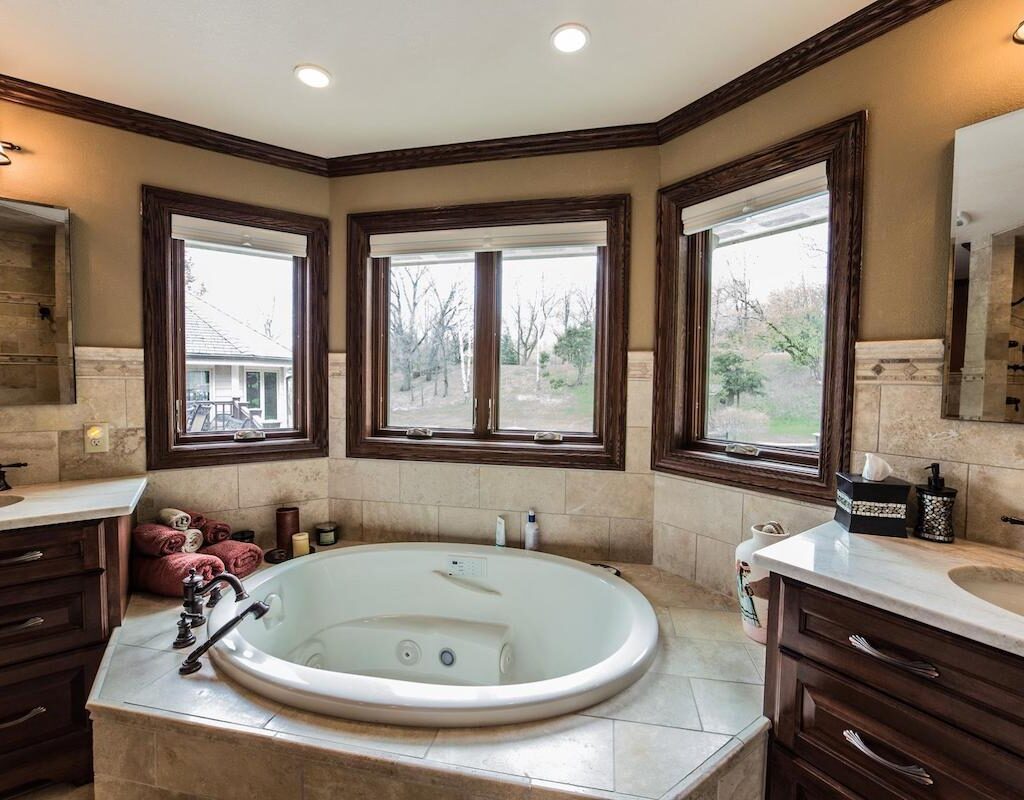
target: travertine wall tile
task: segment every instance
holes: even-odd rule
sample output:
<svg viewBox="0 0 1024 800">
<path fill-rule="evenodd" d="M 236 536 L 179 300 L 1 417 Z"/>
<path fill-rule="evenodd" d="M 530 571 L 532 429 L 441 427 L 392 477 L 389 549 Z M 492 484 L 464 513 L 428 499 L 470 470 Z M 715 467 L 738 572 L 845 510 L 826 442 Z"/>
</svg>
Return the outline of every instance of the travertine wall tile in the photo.
<svg viewBox="0 0 1024 800">
<path fill-rule="evenodd" d="M 480 493 L 480 468 L 475 465 L 452 464 L 423 462 L 400 462 L 400 502 L 474 508 L 479 505 Z"/>
<path fill-rule="evenodd" d="M 24 432 L 0 433 L 0 463 L 26 462 L 28 467 L 7 470 L 7 478 L 11 486 L 55 482 L 59 480 L 59 449 L 57 432 L 39 431 L 41 432 Z"/>
<path fill-rule="evenodd" d="M 233 466 L 211 467 L 154 471 L 149 474 L 149 483 L 139 507 L 140 518 L 151 519 L 161 508 L 168 507 L 186 508 L 196 510 L 238 508 L 238 467 Z"/>
<path fill-rule="evenodd" d="M 648 564 L 652 562 L 653 554 L 653 523 L 649 520 L 617 518 L 612 518 L 608 521 L 610 526 L 609 541 L 609 558 L 614 561 L 621 561 L 633 563 Z"/>
<path fill-rule="evenodd" d="M 967 498 L 958 498 L 958 502 L 966 501 L 968 538 L 976 541 L 1017 550 L 1024 551 L 1024 528 L 1001 521 L 1002 515 L 1024 518 L 1024 469 L 1009 469 L 975 464 L 969 467 L 969 490 Z"/>
<path fill-rule="evenodd" d="M 328 497 L 328 460 L 323 458 L 300 459 L 278 462 L 263 462 L 238 465 L 238 506 L 243 508 L 257 505 L 286 504 Z"/>
<path fill-rule="evenodd" d="M 145 428 L 119 428 L 111 427 L 109 431 L 109 451 L 105 453 L 85 453 L 84 448 L 84 429 L 59 431 L 60 480 L 92 479 L 143 474 L 146 470 Z"/>
<path fill-rule="evenodd" d="M 743 494 L 739 491 L 714 484 L 678 479 L 658 475 L 655 481 L 655 519 L 729 543 L 738 544 L 742 539 Z"/>
<path fill-rule="evenodd" d="M 441 506 L 439 510 L 438 526 L 439 538 L 443 541 L 483 544 L 494 544 L 497 517 L 501 516 L 505 520 L 506 532 L 506 546 L 517 547 L 521 545 L 521 531 L 524 515 L 516 511 L 498 511 L 486 509 L 447 507 Z"/>
<path fill-rule="evenodd" d="M 486 508 L 526 511 L 532 508 L 538 512 L 563 513 L 565 509 L 566 477 L 564 470 L 552 469 L 488 466 L 480 466 L 480 506 Z"/>
<path fill-rule="evenodd" d="M 648 519 L 652 516 L 653 482 L 652 476 L 609 471 L 568 470 L 565 475 L 566 485 L 565 511 L 570 514 Z"/>
<path fill-rule="evenodd" d="M 653 534 L 653 564 L 670 573 L 692 580 L 695 576 L 697 535 L 678 527 L 664 522 L 655 522 Z"/>
<path fill-rule="evenodd" d="M 540 549 L 546 552 L 586 561 L 603 560 L 609 559 L 609 545 L 610 525 L 609 518 L 572 515 L 538 513 L 537 520 L 541 532 L 540 539 Z"/>
<path fill-rule="evenodd" d="M 368 541 L 436 541 L 438 537 L 438 508 L 434 506 L 369 501 L 363 503 L 363 540 Z"/>
</svg>

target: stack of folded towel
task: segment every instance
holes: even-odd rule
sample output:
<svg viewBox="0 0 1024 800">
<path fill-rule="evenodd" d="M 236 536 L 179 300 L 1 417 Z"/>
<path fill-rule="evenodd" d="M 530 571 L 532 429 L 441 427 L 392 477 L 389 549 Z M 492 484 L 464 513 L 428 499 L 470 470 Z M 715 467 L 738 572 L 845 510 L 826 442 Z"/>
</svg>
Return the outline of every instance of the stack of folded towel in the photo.
<svg viewBox="0 0 1024 800">
<path fill-rule="evenodd" d="M 254 544 L 230 540 L 231 527 L 226 523 L 208 519 L 203 514 L 168 508 L 158 512 L 158 522 L 137 525 L 133 532 L 132 584 L 137 589 L 161 595 L 179 597 L 182 593 L 182 582 L 193 568 L 204 582 L 225 570 L 242 579 L 252 573 L 262 561 L 262 550 Z"/>
</svg>

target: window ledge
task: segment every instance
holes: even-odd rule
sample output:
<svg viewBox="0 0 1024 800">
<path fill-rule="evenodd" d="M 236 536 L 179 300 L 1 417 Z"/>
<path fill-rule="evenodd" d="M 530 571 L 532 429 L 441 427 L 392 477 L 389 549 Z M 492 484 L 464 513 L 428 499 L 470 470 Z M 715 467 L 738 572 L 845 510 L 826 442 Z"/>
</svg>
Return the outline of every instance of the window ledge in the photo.
<svg viewBox="0 0 1024 800">
<path fill-rule="evenodd" d="M 654 472 L 724 484 L 734 488 L 740 488 L 777 495 L 796 500 L 824 505 L 832 504 L 835 498 L 829 477 L 822 475 L 819 468 L 803 466 L 767 460 L 753 460 L 700 450 L 679 448 L 656 456 L 653 466 Z"/>
<path fill-rule="evenodd" d="M 355 435 L 350 430 L 347 457 L 352 458 L 392 459 L 497 465 L 587 469 L 625 470 L 625 449 L 616 452 L 605 444 L 583 444 L 570 442 L 552 443 L 541 443 L 529 441 L 489 441 L 469 439 L 408 439 L 395 437 Z"/>
</svg>

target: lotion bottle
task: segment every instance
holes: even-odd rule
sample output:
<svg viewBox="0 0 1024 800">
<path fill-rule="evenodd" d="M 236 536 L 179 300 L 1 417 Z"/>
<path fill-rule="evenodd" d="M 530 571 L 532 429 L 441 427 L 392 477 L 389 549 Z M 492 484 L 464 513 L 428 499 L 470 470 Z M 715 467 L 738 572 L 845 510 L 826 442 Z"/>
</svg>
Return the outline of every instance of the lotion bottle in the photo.
<svg viewBox="0 0 1024 800">
<path fill-rule="evenodd" d="M 498 515 L 496 519 L 495 542 L 496 547 L 506 547 L 506 526 L 504 518 Z"/>
<path fill-rule="evenodd" d="M 528 512 L 527 521 L 524 528 L 524 548 L 528 550 L 538 550 L 540 545 L 540 530 L 536 520 L 536 513 L 532 508 Z"/>
</svg>

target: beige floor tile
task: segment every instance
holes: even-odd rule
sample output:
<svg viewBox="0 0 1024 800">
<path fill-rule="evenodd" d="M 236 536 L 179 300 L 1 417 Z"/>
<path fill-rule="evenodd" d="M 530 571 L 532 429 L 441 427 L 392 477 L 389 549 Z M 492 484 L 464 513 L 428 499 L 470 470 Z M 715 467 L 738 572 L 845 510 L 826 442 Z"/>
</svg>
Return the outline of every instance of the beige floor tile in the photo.
<svg viewBox="0 0 1024 800">
<path fill-rule="evenodd" d="M 615 725 L 615 791 L 657 799 L 676 783 L 699 766 L 729 740 L 728 736 L 710 733 L 617 721 Z"/>
<path fill-rule="evenodd" d="M 619 694 L 582 712 L 584 715 L 659 725 L 701 730 L 700 719 L 690 686 L 690 679 L 682 676 L 661 673 L 649 672 L 634 684 Z"/>
<path fill-rule="evenodd" d="M 285 707 L 280 710 L 266 725 L 267 729 L 369 749 L 385 751 L 419 758 L 425 756 L 436 734 L 436 729 L 391 726 L 387 725 L 362 723 L 316 715 Z"/>
<path fill-rule="evenodd" d="M 462 766 L 608 790 L 613 789 L 613 724 L 611 720 L 573 715 L 531 724 L 490 728 L 441 730 L 428 753 L 428 759 Z"/>
<path fill-rule="evenodd" d="M 172 652 L 158 651 L 145 647 L 139 647 L 119 644 L 104 679 L 99 695 L 100 699 L 120 700 L 126 696 L 147 686 L 165 674 L 177 668 L 186 654 L 179 651 Z"/>
<path fill-rule="evenodd" d="M 218 675 L 205 658 L 203 669 L 191 675 L 181 676 L 175 669 L 140 690 L 129 695 L 125 700 L 130 704 L 193 715 L 226 722 L 259 727 L 265 725 L 282 707 L 227 681 L 222 675 Z"/>
<path fill-rule="evenodd" d="M 659 643 L 659 653 L 651 670 L 695 678 L 703 678 L 759 684 L 761 679 L 744 645 L 737 642 L 726 642 L 679 637 L 662 639 Z"/>
<path fill-rule="evenodd" d="M 699 712 L 702 726 L 705 731 L 734 735 L 741 731 L 762 714 L 763 702 L 763 686 L 715 680 L 693 679 L 691 683 Z"/>
<path fill-rule="evenodd" d="M 766 647 L 756 642 L 747 640 L 744 645 L 748 652 L 763 681 L 765 676 L 766 662 Z"/>
<path fill-rule="evenodd" d="M 743 631 L 742 623 L 739 612 L 727 611 L 716 611 L 700 609 L 671 608 L 670 612 L 677 636 L 745 643 L 748 639 Z"/>
</svg>

